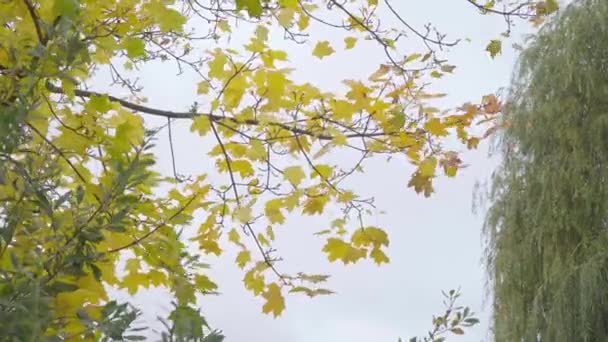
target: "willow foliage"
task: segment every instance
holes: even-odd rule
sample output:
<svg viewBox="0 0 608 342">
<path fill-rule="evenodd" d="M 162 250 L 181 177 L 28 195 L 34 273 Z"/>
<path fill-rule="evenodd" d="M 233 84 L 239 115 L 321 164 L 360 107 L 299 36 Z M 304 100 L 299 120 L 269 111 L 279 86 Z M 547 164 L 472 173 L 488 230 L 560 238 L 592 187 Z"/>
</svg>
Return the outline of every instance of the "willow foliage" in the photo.
<svg viewBox="0 0 608 342">
<path fill-rule="evenodd" d="M 488 241 L 488 267 L 494 303 L 493 325 L 496 341 L 608 341 L 608 335 L 608 94 L 608 2 L 604 0 L 586 0 L 572 4 L 540 31 L 521 55 L 504 115 L 511 125 L 498 140 L 503 161 L 494 175 L 485 230 Z"/>
</svg>

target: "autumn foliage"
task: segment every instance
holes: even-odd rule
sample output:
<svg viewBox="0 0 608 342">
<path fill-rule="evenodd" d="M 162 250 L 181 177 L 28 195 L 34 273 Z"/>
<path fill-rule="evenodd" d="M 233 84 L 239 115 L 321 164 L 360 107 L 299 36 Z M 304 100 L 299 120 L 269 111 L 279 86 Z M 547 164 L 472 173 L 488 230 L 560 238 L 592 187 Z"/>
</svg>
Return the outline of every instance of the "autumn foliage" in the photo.
<svg viewBox="0 0 608 342">
<path fill-rule="evenodd" d="M 314 233 L 325 241 L 322 252 L 330 261 L 348 264 L 369 258 L 378 264 L 388 263 L 389 227 L 370 226 L 367 218 L 375 213 L 374 200 L 362 197 L 344 181 L 355 172 L 363 172 L 366 161 L 378 156 L 398 156 L 416 168 L 413 174 L 404 176 L 403 184 L 428 197 L 433 193 L 433 179 L 442 175 L 454 178 L 463 164 L 456 150 L 447 149 L 446 139 L 454 137 L 469 149 L 494 130 L 502 104 L 493 94 L 456 109 L 439 109 L 432 102 L 445 95 L 427 91 L 426 84 L 451 73 L 456 69 L 443 58 L 444 49 L 458 43 L 429 27 L 418 30 L 407 23 L 389 1 L 280 1 L 73 0 L 13 0 L 0 3 L 0 330 L 31 341 L 45 337 L 63 340 L 140 339 L 132 325 L 138 311 L 109 297 L 108 286 L 126 290 L 134 296 L 140 288 L 163 287 L 170 289 L 176 306 L 165 321 L 164 339 L 178 338 L 211 341 L 219 336 L 208 328 L 196 305 L 197 295 L 217 292 L 217 285 L 206 274 L 206 257 L 236 248 L 236 264 L 242 269 L 244 286 L 261 300 L 262 312 L 278 316 L 284 311 L 287 294 L 324 295 L 332 293 L 324 284 L 329 275 L 301 272 L 290 274 L 281 271 L 280 253 L 273 248 L 274 235 L 283 233 L 291 215 L 321 215 L 333 207 L 340 212 Z M 360 44 L 382 50 L 384 57 L 369 78 L 344 80 L 342 90 L 332 91 L 294 79 L 287 52 L 274 47 L 277 31 L 289 42 L 305 44 L 320 64 L 340 49 L 355 52 Z M 160 174 L 155 168 L 154 142 L 161 131 L 171 133 L 174 122 L 187 121 L 192 133 L 201 136 L 201 150 L 214 174 L 180 175 L 173 159 L 173 174 Z M 135 81 L 140 67 L 172 62 L 179 72 L 196 74 L 196 102 L 188 109 L 148 106 L 142 89 Z M 551 12 L 553 1 L 536 1 L 512 6 L 466 0 L 482 13 L 538 21 Z M 312 27 L 344 34 L 340 47 L 314 34 Z M 381 6 L 401 25 L 384 27 L 376 9 Z M 92 81 L 104 75 L 113 82 L 107 89 L 92 89 Z M 237 31 L 249 39 L 240 46 L 227 40 Z M 501 47 L 498 40 L 488 44 L 489 55 L 499 55 Z M 476 136 L 472 126 L 482 122 L 489 133 Z M 349 154 L 348 163 L 336 163 L 330 156 Z M 411 51 L 408 42 L 424 42 L 422 51 Z M 150 125 L 151 116 L 166 120 L 163 125 Z"/>
</svg>

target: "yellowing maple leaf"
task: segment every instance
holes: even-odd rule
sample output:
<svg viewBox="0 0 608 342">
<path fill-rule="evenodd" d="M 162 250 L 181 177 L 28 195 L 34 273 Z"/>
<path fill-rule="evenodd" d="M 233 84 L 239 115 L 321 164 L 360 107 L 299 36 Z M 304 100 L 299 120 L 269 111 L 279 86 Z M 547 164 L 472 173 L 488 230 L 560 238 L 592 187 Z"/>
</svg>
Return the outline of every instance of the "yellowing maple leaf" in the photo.
<svg viewBox="0 0 608 342">
<path fill-rule="evenodd" d="M 249 222 L 252 218 L 252 208 L 250 207 L 241 207 L 236 210 L 236 216 L 239 221 L 244 224 Z"/>
<path fill-rule="evenodd" d="M 195 118 L 190 128 L 191 132 L 198 132 L 199 135 L 203 136 L 207 134 L 210 130 L 211 127 L 209 118 L 206 116 L 200 116 Z"/>
<path fill-rule="evenodd" d="M 246 265 L 248 263 L 251 261 L 251 255 L 249 251 L 247 250 L 242 250 L 244 251 L 240 251 L 237 256 L 235 261 L 239 268 L 243 269 Z"/>
<path fill-rule="evenodd" d="M 283 201 L 281 198 L 278 198 L 267 201 L 265 205 L 265 214 L 270 223 L 276 223 L 280 224 L 284 223 L 285 219 L 284 215 L 282 214 L 281 209 L 283 205 Z"/>
<path fill-rule="evenodd" d="M 233 161 L 232 162 L 232 168 L 233 172 L 238 173 L 242 178 L 246 178 L 254 175 L 254 171 L 250 162 L 246 160 L 235 160 Z"/>
<path fill-rule="evenodd" d="M 347 37 L 344 40 L 347 51 L 349 49 L 355 48 L 354 47 L 357 41 L 357 38 L 355 37 Z"/>
<path fill-rule="evenodd" d="M 435 175 L 435 171 L 437 163 L 437 159 L 433 157 L 427 157 L 421 164 L 420 162 L 419 168 L 421 175 L 425 177 L 432 177 Z"/>
<path fill-rule="evenodd" d="M 435 136 L 444 136 L 448 135 L 448 133 L 446 127 L 441 121 L 439 118 L 432 118 L 425 123 L 424 128 L 431 134 Z"/>
<path fill-rule="evenodd" d="M 232 243 L 239 244 L 240 242 L 240 236 L 236 229 L 232 229 L 228 234 L 228 237 L 229 241 L 234 242 Z"/>
<path fill-rule="evenodd" d="M 388 246 L 389 242 L 387 233 L 383 230 L 376 227 L 367 227 L 365 228 L 360 228 L 352 235 L 351 240 L 354 246 L 358 247 L 363 246 L 373 246 L 378 249 L 381 245 Z"/>
<path fill-rule="evenodd" d="M 278 16 L 277 14 L 277 19 L 280 25 L 286 28 L 287 28 L 291 27 L 295 12 L 292 8 L 280 8 Z"/>
<path fill-rule="evenodd" d="M 349 244 L 340 239 L 336 238 L 329 238 L 327 242 L 323 248 L 323 251 L 327 253 L 328 257 L 328 260 L 332 262 L 337 260 L 341 260 L 345 264 L 354 263 L 358 260 L 366 256 L 366 251 L 363 249 L 353 247 Z"/>
<path fill-rule="evenodd" d="M 282 312 L 285 308 L 285 304 L 283 295 L 282 295 L 280 287 L 275 283 L 271 283 L 268 287 L 266 291 L 261 296 L 266 299 L 266 301 L 261 310 L 265 313 L 272 313 L 274 317 L 278 317 Z"/>
<path fill-rule="evenodd" d="M 388 263 L 390 260 L 383 251 L 382 252 L 379 248 L 375 248 L 370 252 L 370 256 L 374 261 L 375 263 L 379 265 L 383 263 Z"/>
<path fill-rule="evenodd" d="M 335 50 L 333 49 L 328 41 L 319 41 L 316 45 L 314 49 L 312 54 L 320 59 L 322 59 L 325 57 L 329 56 L 335 52 Z"/>
<path fill-rule="evenodd" d="M 210 83 L 206 81 L 202 81 L 197 84 L 197 94 L 202 95 L 202 94 L 206 94 L 208 93 L 210 88 L 209 84 Z"/>
<path fill-rule="evenodd" d="M 243 282 L 246 288 L 250 290 L 256 295 L 260 294 L 263 290 L 265 285 L 263 275 L 257 273 L 255 267 L 246 273 L 244 277 Z"/>
<path fill-rule="evenodd" d="M 197 289 L 203 293 L 216 290 L 218 288 L 217 284 L 210 280 L 206 275 L 198 274 L 194 276 L 194 283 Z"/>
<path fill-rule="evenodd" d="M 302 180 L 305 178 L 305 174 L 303 171 L 301 166 L 293 166 L 291 167 L 285 168 L 283 176 L 287 180 L 296 187 L 300 185 Z"/>
<path fill-rule="evenodd" d="M 325 206 L 329 199 L 327 195 L 322 195 L 324 196 L 312 197 L 307 199 L 302 210 L 303 213 L 309 215 L 322 214 Z"/>
</svg>

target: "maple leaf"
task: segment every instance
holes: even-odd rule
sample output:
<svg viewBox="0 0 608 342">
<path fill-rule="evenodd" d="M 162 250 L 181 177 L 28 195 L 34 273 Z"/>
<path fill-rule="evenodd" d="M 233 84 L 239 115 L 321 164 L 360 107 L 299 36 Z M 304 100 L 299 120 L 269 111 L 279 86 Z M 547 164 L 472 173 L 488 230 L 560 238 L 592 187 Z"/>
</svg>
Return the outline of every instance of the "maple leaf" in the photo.
<svg viewBox="0 0 608 342">
<path fill-rule="evenodd" d="M 346 37 L 344 40 L 346 49 L 350 49 L 354 48 L 357 41 L 357 38 L 355 37 Z"/>
<path fill-rule="evenodd" d="M 301 166 L 293 166 L 285 169 L 283 174 L 285 179 L 287 180 L 296 187 L 300 185 L 303 179 L 306 177 L 304 172 L 303 171 Z"/>
<path fill-rule="evenodd" d="M 252 208 L 250 207 L 239 207 L 236 211 L 236 216 L 239 221 L 240 222 L 244 224 L 249 222 L 253 219 L 252 214 Z"/>
<path fill-rule="evenodd" d="M 260 0 L 236 0 L 236 5 L 238 9 L 246 9 L 249 15 L 253 17 L 258 17 L 262 14 L 263 10 Z"/>
<path fill-rule="evenodd" d="M 246 265 L 248 263 L 251 261 L 251 255 L 249 251 L 248 250 L 244 250 L 239 252 L 235 260 L 239 268 L 243 269 Z"/>
<path fill-rule="evenodd" d="M 217 284 L 210 280 L 206 275 L 198 274 L 194 276 L 194 283 L 197 289 L 203 293 L 216 290 L 218 288 Z"/>
<path fill-rule="evenodd" d="M 335 50 L 333 49 L 328 41 L 321 41 L 316 44 L 312 54 L 317 57 L 317 58 L 322 59 L 325 57 L 329 56 L 335 52 Z"/>
<path fill-rule="evenodd" d="M 327 253 L 329 261 L 333 261 L 340 260 L 345 264 L 354 263 L 358 260 L 365 257 L 366 253 L 364 249 L 356 248 L 352 247 L 349 243 L 337 238 L 329 238 L 322 250 Z"/>
<path fill-rule="evenodd" d="M 446 127 L 441 121 L 439 118 L 432 118 L 425 123 L 424 128 L 431 134 L 435 136 L 444 136 L 448 135 L 448 133 Z"/>
<path fill-rule="evenodd" d="M 280 287 L 274 283 L 269 284 L 267 290 L 261 296 L 267 300 L 263 306 L 262 311 L 265 313 L 272 313 L 274 317 L 278 317 L 282 312 L 285 308 L 285 304 L 283 295 L 282 295 Z"/>
</svg>

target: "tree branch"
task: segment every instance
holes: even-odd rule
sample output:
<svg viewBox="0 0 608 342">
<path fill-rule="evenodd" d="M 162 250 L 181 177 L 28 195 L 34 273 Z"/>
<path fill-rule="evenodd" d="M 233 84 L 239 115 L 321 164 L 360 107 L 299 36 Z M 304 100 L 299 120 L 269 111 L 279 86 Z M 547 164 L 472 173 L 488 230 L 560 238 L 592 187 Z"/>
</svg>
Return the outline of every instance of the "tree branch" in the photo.
<svg viewBox="0 0 608 342">
<path fill-rule="evenodd" d="M 35 26 L 36 32 L 40 42 L 42 45 L 46 45 L 48 41 L 46 37 L 43 33 L 39 23 L 40 19 L 36 12 L 36 11 L 33 4 L 32 4 L 30 0 L 24 0 L 24 2 L 27 8 L 31 18 Z"/>
<path fill-rule="evenodd" d="M 161 228 L 165 226 L 172 220 L 183 212 L 198 196 L 198 194 L 194 194 L 188 201 L 173 214 L 170 217 L 163 221 L 151 230 L 142 236 L 133 240 L 133 241 L 127 244 L 120 247 L 115 248 L 108 251 L 105 253 L 114 253 L 131 247 L 141 243 L 142 241 L 146 239 L 157 231 Z"/>
<path fill-rule="evenodd" d="M 115 102 L 120 104 L 124 107 L 141 113 L 175 119 L 193 119 L 200 116 L 207 116 L 209 120 L 220 124 L 224 120 L 239 124 L 243 124 L 251 126 L 259 126 L 263 124 L 257 119 L 248 119 L 242 121 L 232 117 L 226 117 L 210 113 L 190 112 L 178 112 L 154 108 L 141 105 L 112 96 L 107 94 L 84 90 L 76 89 L 74 92 L 76 96 L 90 98 L 94 96 L 107 97 L 111 102 Z M 264 124 L 277 127 L 296 134 L 307 135 L 322 140 L 334 140 L 335 136 L 328 134 L 321 134 L 297 127 L 292 127 L 283 123 L 277 122 L 270 122 Z M 384 132 L 374 132 L 372 133 L 353 133 L 343 135 L 347 138 L 378 137 L 392 135 Z M 47 81 L 47 88 L 50 92 L 58 94 L 65 94 L 64 89 Z"/>
</svg>

